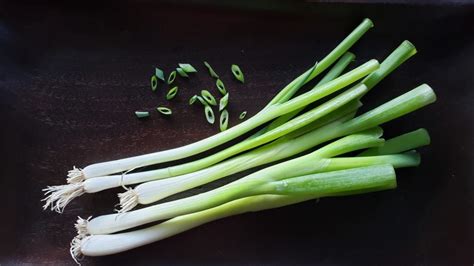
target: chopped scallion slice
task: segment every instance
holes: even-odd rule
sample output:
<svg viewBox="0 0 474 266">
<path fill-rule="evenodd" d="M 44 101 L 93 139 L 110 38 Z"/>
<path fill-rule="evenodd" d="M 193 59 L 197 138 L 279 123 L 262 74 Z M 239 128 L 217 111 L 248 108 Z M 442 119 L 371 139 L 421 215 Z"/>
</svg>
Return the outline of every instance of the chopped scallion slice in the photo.
<svg viewBox="0 0 474 266">
<path fill-rule="evenodd" d="M 247 111 L 244 111 L 239 115 L 239 119 L 242 120 L 246 117 L 247 113 Z"/>
<path fill-rule="evenodd" d="M 207 90 L 202 90 L 201 93 L 201 95 L 206 101 L 207 102 L 211 105 L 216 106 L 217 104 L 217 102 L 213 95 Z"/>
<path fill-rule="evenodd" d="M 227 110 L 223 110 L 220 115 L 220 129 L 221 131 L 225 131 L 228 127 L 228 122 L 229 114 Z"/>
<path fill-rule="evenodd" d="M 197 100 L 199 96 L 196 95 L 192 96 L 189 100 L 189 105 L 190 105 L 194 104 L 196 100 Z"/>
<path fill-rule="evenodd" d="M 204 101 L 204 98 L 200 96 L 197 96 L 197 98 L 203 106 L 205 106 L 209 105 L 206 101 L 205 99 Z"/>
<path fill-rule="evenodd" d="M 190 64 L 180 63 L 178 64 L 181 69 L 187 73 L 194 73 L 198 71 Z"/>
<path fill-rule="evenodd" d="M 185 71 L 181 68 L 176 68 L 177 73 L 182 77 L 188 78 L 189 77 Z"/>
<path fill-rule="evenodd" d="M 170 108 L 164 107 L 158 107 L 157 110 L 159 112 L 162 114 L 166 115 L 170 115 L 172 114 L 172 110 Z"/>
<path fill-rule="evenodd" d="M 176 71 L 172 71 L 169 76 L 168 79 L 167 83 L 170 84 L 172 84 L 174 81 L 176 77 Z"/>
<path fill-rule="evenodd" d="M 224 95 L 228 94 L 227 93 L 224 83 L 219 79 L 217 79 L 216 84 L 216 86 L 221 94 Z"/>
<path fill-rule="evenodd" d="M 152 74 L 151 81 L 151 85 L 152 91 L 156 91 L 158 83 L 157 76 L 153 75 Z"/>
<path fill-rule="evenodd" d="M 155 76 L 164 82 L 165 80 L 165 78 L 163 70 L 159 69 L 160 68 L 155 68 Z"/>
<path fill-rule="evenodd" d="M 215 120 L 214 112 L 213 111 L 211 107 L 212 106 L 206 105 L 205 108 L 205 113 L 207 121 L 211 124 L 214 124 Z"/>
<path fill-rule="evenodd" d="M 144 118 L 149 117 L 150 113 L 149 115 L 149 112 L 145 111 L 136 111 L 135 114 L 138 118 Z"/>
<path fill-rule="evenodd" d="M 204 61 L 204 65 L 208 68 L 209 73 L 211 76 L 212 77 L 218 79 L 219 79 L 219 75 L 215 72 L 208 62 Z"/>
<path fill-rule="evenodd" d="M 176 95 L 178 92 L 178 87 L 176 86 L 172 88 L 171 88 L 168 92 L 166 96 L 166 99 L 169 100 L 173 99 Z"/>
<path fill-rule="evenodd" d="M 219 111 L 221 111 L 225 109 L 227 107 L 228 103 L 229 93 L 225 94 L 220 100 L 219 105 Z"/>
<path fill-rule="evenodd" d="M 241 82 L 242 83 L 244 83 L 244 75 L 239 66 L 234 64 L 231 67 L 232 72 L 235 78 Z"/>
</svg>

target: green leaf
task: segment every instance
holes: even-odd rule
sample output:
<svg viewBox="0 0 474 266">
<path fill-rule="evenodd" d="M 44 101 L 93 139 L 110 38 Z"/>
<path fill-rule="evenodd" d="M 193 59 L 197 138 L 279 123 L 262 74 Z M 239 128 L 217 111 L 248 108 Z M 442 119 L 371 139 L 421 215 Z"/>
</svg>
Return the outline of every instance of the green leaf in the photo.
<svg viewBox="0 0 474 266">
<path fill-rule="evenodd" d="M 187 78 L 189 77 L 185 71 L 181 68 L 176 68 L 177 73 L 182 77 Z"/>
<path fill-rule="evenodd" d="M 198 71 L 190 64 L 184 63 L 180 63 L 178 64 L 181 69 L 187 73 L 194 73 Z"/>
<path fill-rule="evenodd" d="M 219 79 L 219 75 L 215 72 L 208 62 L 204 61 L 204 65 L 208 68 L 209 73 L 211 76 L 212 77 L 218 79 Z"/>
<path fill-rule="evenodd" d="M 165 80 L 165 76 L 163 70 L 159 69 L 160 68 L 155 68 L 155 76 L 157 77 L 164 82 Z"/>
</svg>

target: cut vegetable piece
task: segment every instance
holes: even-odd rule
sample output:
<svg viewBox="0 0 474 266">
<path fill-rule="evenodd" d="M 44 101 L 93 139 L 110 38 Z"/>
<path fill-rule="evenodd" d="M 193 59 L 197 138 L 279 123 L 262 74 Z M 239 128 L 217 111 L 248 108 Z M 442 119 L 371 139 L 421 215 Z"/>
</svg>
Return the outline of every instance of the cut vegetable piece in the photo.
<svg viewBox="0 0 474 266">
<path fill-rule="evenodd" d="M 156 91 L 158 83 L 157 77 L 154 74 L 151 78 L 151 85 L 152 91 Z"/>
<path fill-rule="evenodd" d="M 187 73 L 194 73 L 198 71 L 190 64 L 184 63 L 180 63 L 178 64 L 181 69 Z"/>
<path fill-rule="evenodd" d="M 219 111 L 220 111 L 224 110 L 227 106 L 228 105 L 229 93 L 226 94 L 220 99 L 219 104 Z"/>
<path fill-rule="evenodd" d="M 209 105 L 207 101 L 202 97 L 201 96 L 197 96 L 197 98 L 202 105 L 204 106 L 208 106 Z"/>
<path fill-rule="evenodd" d="M 206 105 L 204 111 L 205 109 L 205 113 L 206 119 L 210 124 L 214 124 L 215 120 L 214 112 L 213 112 L 212 108 L 208 105 Z"/>
<path fill-rule="evenodd" d="M 227 129 L 229 120 L 229 114 L 227 110 L 223 110 L 220 115 L 220 131 L 225 131 Z"/>
<path fill-rule="evenodd" d="M 165 76 L 163 70 L 160 69 L 156 67 L 155 70 L 155 76 L 156 76 L 161 80 L 164 82 L 165 80 Z"/>
<path fill-rule="evenodd" d="M 176 71 L 172 71 L 169 76 L 167 82 L 168 84 L 172 84 L 175 80 L 176 76 Z"/>
<path fill-rule="evenodd" d="M 231 68 L 232 74 L 233 72 L 234 77 L 242 83 L 244 83 L 244 75 L 239 66 L 235 64 L 232 64 Z"/>
<path fill-rule="evenodd" d="M 198 95 L 193 95 L 189 100 L 189 105 L 193 105 L 196 101 L 198 99 Z"/>
<path fill-rule="evenodd" d="M 208 62 L 204 61 L 204 64 L 207 68 L 211 77 L 218 79 L 219 79 L 219 75 L 215 72 Z"/>
<path fill-rule="evenodd" d="M 201 93 L 201 95 L 205 100 L 208 104 L 215 106 L 217 105 L 217 102 L 213 95 L 207 90 L 202 90 Z"/>
<path fill-rule="evenodd" d="M 244 111 L 239 115 L 239 119 L 242 120 L 246 117 L 247 113 L 247 111 Z"/>
<path fill-rule="evenodd" d="M 150 116 L 149 112 L 145 111 L 135 111 L 135 113 L 136 117 L 141 118 L 145 118 Z"/>
<path fill-rule="evenodd" d="M 219 79 L 217 79 L 216 82 L 216 86 L 221 94 L 224 95 L 228 94 L 227 93 L 227 91 L 223 82 Z"/>
<path fill-rule="evenodd" d="M 176 68 L 177 73 L 182 77 L 188 78 L 189 77 L 186 72 L 182 69 L 180 68 Z"/>
<path fill-rule="evenodd" d="M 166 99 L 169 100 L 173 99 L 177 94 L 178 92 L 178 87 L 176 86 L 172 88 L 168 91 L 168 92 L 166 96 Z"/>
<path fill-rule="evenodd" d="M 162 114 L 166 115 L 170 115 L 172 114 L 172 110 L 170 108 L 164 107 L 158 107 L 157 110 L 159 112 Z"/>
</svg>

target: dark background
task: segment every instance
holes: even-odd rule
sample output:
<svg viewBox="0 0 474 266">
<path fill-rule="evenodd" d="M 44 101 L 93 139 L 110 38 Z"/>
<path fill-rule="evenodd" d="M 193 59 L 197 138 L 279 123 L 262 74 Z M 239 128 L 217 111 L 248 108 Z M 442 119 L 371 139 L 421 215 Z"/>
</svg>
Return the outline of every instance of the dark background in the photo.
<svg viewBox="0 0 474 266">
<path fill-rule="evenodd" d="M 431 85 L 439 96 L 437 103 L 384 126 L 386 138 L 424 126 L 432 135 L 432 145 L 422 149 L 422 166 L 398 171 L 399 189 L 347 198 L 322 199 L 318 204 L 313 201 L 288 207 L 219 220 L 154 244 L 113 256 L 84 259 L 84 264 L 319 264 L 473 265 L 473 144 L 474 8 L 465 1 L 456 2 L 442 1 L 432 6 L 426 0 L 414 5 L 386 3 L 368 4 L 271 1 L 187 1 L 177 5 L 170 2 L 136 1 L 78 2 L 68 6 L 55 1 L 43 3 L 0 1 L 0 165 L 2 205 L 0 248 L 0 264 L 75 264 L 69 256 L 69 242 L 75 234 L 73 226 L 77 216 L 99 215 L 111 212 L 119 189 L 81 197 L 70 204 L 62 215 L 41 210 L 42 187 L 64 183 L 66 171 L 72 167 L 180 146 L 216 133 L 218 127 L 207 124 L 201 108 L 187 106 L 187 99 L 205 86 L 217 93 L 201 62 L 206 59 L 222 77 L 231 94 L 230 108 L 231 124 L 236 125 L 239 112 L 247 110 L 251 116 L 264 106 L 278 90 L 328 52 L 365 17 L 370 17 L 376 25 L 350 50 L 358 56 L 354 66 L 373 58 L 381 60 L 405 38 L 417 45 L 419 53 L 386 79 L 364 98 L 366 110 L 426 82 Z M 169 105 L 175 113 L 168 120 L 153 112 L 149 120 L 138 120 L 132 113 L 136 110 L 153 110 L 158 104 L 166 104 L 164 85 L 156 95 L 149 90 L 149 79 L 155 64 L 169 71 L 179 62 L 190 62 L 200 71 L 188 80 L 179 79 L 180 93 Z M 232 79 L 229 69 L 232 63 L 240 64 L 248 81 L 243 86 Z M 217 185 L 210 184 L 191 193 L 196 193 Z"/>
</svg>

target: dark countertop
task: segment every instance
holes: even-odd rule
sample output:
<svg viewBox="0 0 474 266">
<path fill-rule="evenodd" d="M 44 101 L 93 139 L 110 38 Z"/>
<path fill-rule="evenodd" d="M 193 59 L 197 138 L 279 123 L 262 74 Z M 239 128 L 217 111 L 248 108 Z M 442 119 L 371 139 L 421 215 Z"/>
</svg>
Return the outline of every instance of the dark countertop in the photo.
<svg viewBox="0 0 474 266">
<path fill-rule="evenodd" d="M 64 183 L 66 171 L 72 167 L 180 146 L 216 133 L 217 127 L 206 124 L 201 108 L 187 106 L 187 99 L 201 88 L 214 86 L 201 63 L 205 59 L 223 76 L 231 95 L 231 124 L 235 126 L 239 112 L 246 110 L 253 116 L 277 91 L 330 50 L 365 17 L 370 17 L 377 25 L 352 49 L 359 64 L 371 58 L 381 59 L 405 39 L 412 41 L 420 52 L 374 89 L 364 100 L 366 110 L 426 82 L 434 88 L 438 96 L 437 103 L 384 126 L 387 138 L 420 127 L 427 127 L 432 137 L 432 145 L 422 149 L 422 166 L 398 171 L 399 188 L 393 191 L 343 198 L 323 199 L 317 204 L 313 201 L 279 209 L 242 215 L 213 222 L 163 241 L 118 255 L 83 260 L 85 264 L 279 264 L 382 264 L 425 265 L 430 264 L 473 265 L 474 131 L 474 77 L 474 7 L 469 5 L 322 4 L 298 2 L 294 10 L 247 8 L 192 4 L 152 4 L 146 1 L 119 1 L 93 5 L 86 1 L 68 7 L 52 0 L 48 5 L 3 3 L 0 12 L 0 93 L 1 151 L 2 219 L 0 247 L 0 264 L 74 264 L 69 255 L 69 243 L 75 232 L 73 225 L 77 216 L 101 215 L 112 211 L 119 189 L 82 197 L 71 203 L 62 215 L 41 210 L 42 187 Z M 176 113 L 168 119 L 155 115 L 144 122 L 134 118 L 133 111 L 165 103 L 163 90 L 155 96 L 149 90 L 149 77 L 155 64 L 169 70 L 179 62 L 188 62 L 198 67 L 200 73 L 188 81 L 180 81 L 180 95 L 170 104 Z M 231 79 L 229 68 L 232 63 L 240 64 L 246 76 L 246 85 L 241 85 Z M 216 185 L 211 184 L 193 192 L 203 190 Z"/>
</svg>

